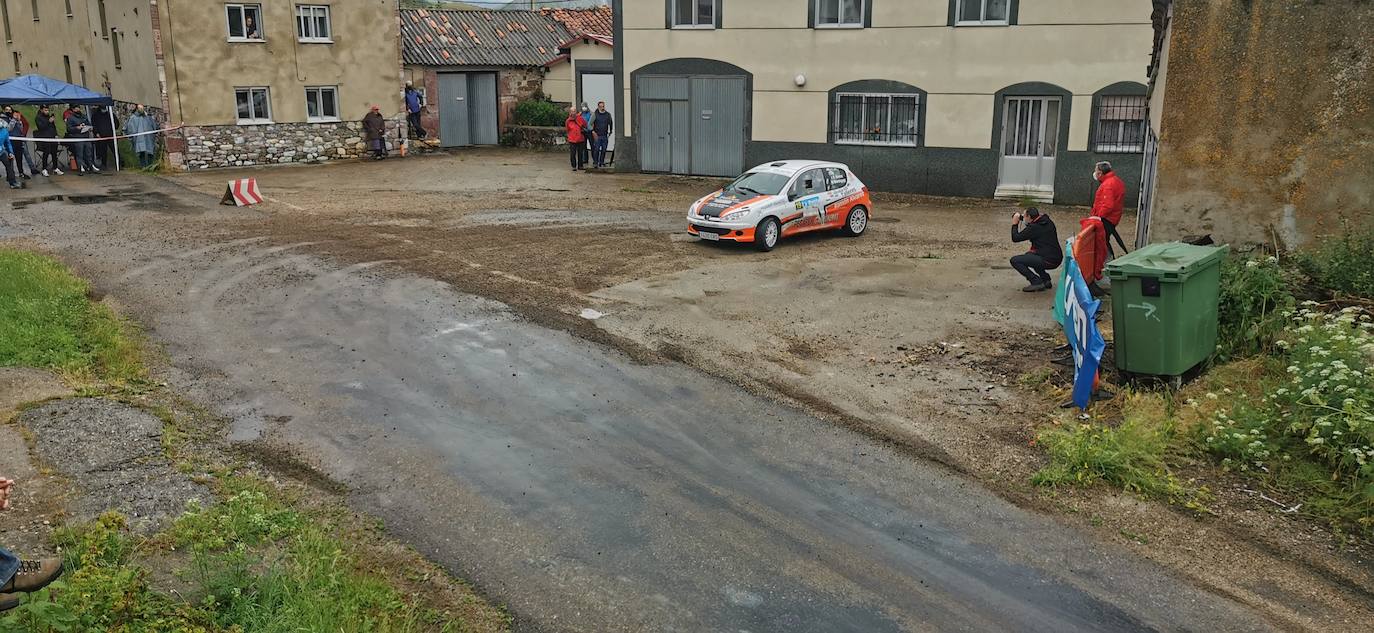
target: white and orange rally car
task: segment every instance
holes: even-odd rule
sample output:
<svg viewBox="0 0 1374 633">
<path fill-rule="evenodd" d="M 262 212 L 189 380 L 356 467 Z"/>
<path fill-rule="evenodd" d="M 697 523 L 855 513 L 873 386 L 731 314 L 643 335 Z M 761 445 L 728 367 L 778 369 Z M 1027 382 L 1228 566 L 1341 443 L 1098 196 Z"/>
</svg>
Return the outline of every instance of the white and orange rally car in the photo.
<svg viewBox="0 0 1374 633">
<path fill-rule="evenodd" d="M 695 202 L 688 213 L 689 234 L 711 241 L 727 240 L 753 244 L 760 251 L 771 251 L 783 237 L 816 230 L 838 229 L 851 236 L 861 235 L 866 230 L 872 205 L 867 188 L 845 164 L 805 160 L 791 160 L 770 163 L 753 168 L 723 188 Z"/>
</svg>

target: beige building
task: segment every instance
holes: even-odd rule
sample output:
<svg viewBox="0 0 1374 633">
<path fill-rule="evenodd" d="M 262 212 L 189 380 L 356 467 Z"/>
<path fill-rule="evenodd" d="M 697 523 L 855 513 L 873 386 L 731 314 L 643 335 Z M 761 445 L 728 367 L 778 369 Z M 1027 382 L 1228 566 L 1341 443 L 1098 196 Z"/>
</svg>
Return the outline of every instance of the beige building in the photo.
<svg viewBox="0 0 1374 633">
<path fill-rule="evenodd" d="M 1150 3 L 1075 0 L 625 0 L 616 4 L 616 63 L 623 138 L 618 165 L 663 172 L 728 175 L 753 165 L 782 158 L 815 158 L 845 161 L 877 189 L 937 194 L 1036 198 L 1082 204 L 1092 195 L 1091 164 L 1110 159 L 1134 191 L 1140 173 L 1145 111 L 1145 72 L 1151 49 Z"/>
<path fill-rule="evenodd" d="M 7 54 L 16 74 L 40 74 L 110 94 L 118 101 L 148 103 L 176 130 L 165 136 L 169 162 L 175 166 L 194 168 L 321 160 L 357 156 L 363 151 L 360 120 L 374 104 L 390 119 L 398 139 L 404 126 L 396 0 L 259 0 L 255 2 L 226 2 L 222 0 L 0 0 Z"/>
<path fill-rule="evenodd" d="M 38 74 L 109 94 L 118 102 L 143 103 L 155 107 L 162 101 L 154 57 L 156 36 L 152 27 L 149 0 L 0 0 L 0 16 L 3 20 L 5 57 L 15 75 Z"/>
<path fill-rule="evenodd" d="M 189 168 L 280 162 L 318 161 L 359 155 L 363 151 L 360 120 L 374 104 L 398 129 L 404 126 L 396 0 L 332 0 L 233 2 L 214 0 L 148 0 L 156 8 L 161 26 L 161 71 L 165 78 L 167 106 L 172 123 L 184 122 L 184 145 L 169 139 L 169 155 Z"/>
</svg>

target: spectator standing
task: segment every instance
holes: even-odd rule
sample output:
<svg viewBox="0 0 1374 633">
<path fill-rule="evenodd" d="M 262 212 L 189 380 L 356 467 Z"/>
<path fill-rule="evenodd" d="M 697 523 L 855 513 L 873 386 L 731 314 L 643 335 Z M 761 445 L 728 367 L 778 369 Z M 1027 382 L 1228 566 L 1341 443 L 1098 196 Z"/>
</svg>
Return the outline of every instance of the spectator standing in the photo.
<svg viewBox="0 0 1374 633">
<path fill-rule="evenodd" d="M 74 155 L 79 175 L 83 175 L 89 172 L 98 174 L 101 170 L 94 164 L 93 149 L 90 139 L 94 127 L 80 108 L 71 108 L 65 120 L 67 131 L 66 137 L 69 141 L 68 145 Z"/>
<path fill-rule="evenodd" d="M 21 188 L 15 175 L 15 170 L 12 145 L 10 139 L 9 125 L 0 124 L 0 162 L 3 162 L 6 176 L 6 181 L 11 189 L 16 189 Z"/>
<path fill-rule="evenodd" d="M 385 119 L 380 113 L 380 107 L 374 104 L 363 120 L 363 126 L 366 138 L 373 155 L 374 160 L 382 160 L 386 158 Z"/>
<path fill-rule="evenodd" d="M 590 164 L 590 157 L 594 147 L 595 134 L 592 127 L 593 115 L 587 103 L 583 102 L 580 106 L 579 116 L 583 124 L 583 134 L 585 150 L 584 164 Z"/>
<path fill-rule="evenodd" d="M 421 115 L 423 104 L 423 98 L 410 81 L 406 81 L 404 97 L 407 111 L 408 126 L 410 137 L 417 139 L 423 139 L 428 135 L 422 126 Z"/>
<path fill-rule="evenodd" d="M 96 164 L 103 169 L 109 169 L 112 165 L 111 157 L 113 152 L 117 152 L 117 147 L 113 138 L 115 130 L 118 129 L 118 120 L 111 120 L 113 109 L 106 106 L 98 106 L 93 110 L 91 122 L 94 128 L 94 134 L 97 138 L 92 143 Z"/>
<path fill-rule="evenodd" d="M 1108 238 L 1114 237 L 1125 253 L 1129 252 L 1116 229 L 1123 215 L 1126 188 L 1123 182 L 1115 173 L 1110 163 L 1106 161 L 1096 163 L 1092 178 L 1099 183 L 1090 216 L 1101 218 Z M 1109 238 L 1107 242 L 1108 253 L 1114 256 Z"/>
<path fill-rule="evenodd" d="M 38 108 L 35 123 L 35 137 L 42 139 L 53 139 L 53 142 L 37 141 L 40 157 L 40 164 L 41 174 L 47 178 L 50 174 L 49 169 L 57 175 L 64 175 L 59 165 L 58 154 L 60 149 L 59 145 L 55 140 L 58 135 L 55 119 L 47 105 L 43 105 Z"/>
<path fill-rule="evenodd" d="M 566 139 L 568 143 L 570 155 L 570 161 L 573 171 L 577 171 L 583 168 L 586 162 L 586 137 L 585 133 L 586 123 L 576 108 L 570 108 L 568 116 L 565 121 Z"/>
<path fill-rule="evenodd" d="M 133 149 L 138 157 L 140 168 L 146 169 L 153 166 L 156 154 L 156 135 L 157 125 L 155 120 L 148 114 L 144 105 L 138 104 L 130 117 L 124 123 L 124 133 L 129 136 Z"/>
<path fill-rule="evenodd" d="M 614 128 L 613 116 L 607 111 L 605 102 L 599 102 L 592 119 L 592 127 L 594 135 L 594 141 L 592 159 L 594 166 L 598 168 L 604 167 L 606 163 L 606 156 L 609 140 Z"/>
<path fill-rule="evenodd" d="M 12 106 L 6 105 L 3 109 L 3 115 L 9 128 L 14 160 L 18 177 L 26 180 L 30 179 L 30 175 L 38 173 L 32 154 L 29 150 L 28 145 L 25 141 L 18 140 L 14 137 L 28 137 L 29 131 L 28 121 L 16 110 Z M 28 168 L 26 173 L 25 167 L 26 163 Z"/>
</svg>

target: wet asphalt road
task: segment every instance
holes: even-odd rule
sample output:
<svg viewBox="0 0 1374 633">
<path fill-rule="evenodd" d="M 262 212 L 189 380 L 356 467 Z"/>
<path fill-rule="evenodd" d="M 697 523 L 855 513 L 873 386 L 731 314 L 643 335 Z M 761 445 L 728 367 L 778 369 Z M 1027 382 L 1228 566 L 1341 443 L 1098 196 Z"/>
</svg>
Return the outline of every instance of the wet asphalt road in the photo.
<svg viewBox="0 0 1374 633">
<path fill-rule="evenodd" d="M 313 257 L 308 243 L 273 244 L 268 235 L 215 235 L 216 216 L 252 218 L 254 211 L 225 210 L 170 185 L 155 185 L 171 202 L 163 208 L 143 208 L 134 200 L 75 205 L 53 200 L 3 212 L 0 239 L 20 237 L 52 249 L 127 307 L 169 352 L 173 383 L 232 419 L 231 439 L 259 447 L 261 455 L 303 459 L 349 487 L 353 505 L 381 517 L 390 531 L 512 608 L 519 629 L 539 631 L 1015 631 L 1259 630 L 1267 626 L 1243 606 L 1201 590 L 1118 548 L 1100 544 L 1039 514 L 1021 510 L 964 479 L 861 436 L 678 365 L 639 365 L 618 352 L 524 321 L 499 304 L 464 294 L 440 282 L 398 274 L 384 262 L 332 263 Z"/>
</svg>

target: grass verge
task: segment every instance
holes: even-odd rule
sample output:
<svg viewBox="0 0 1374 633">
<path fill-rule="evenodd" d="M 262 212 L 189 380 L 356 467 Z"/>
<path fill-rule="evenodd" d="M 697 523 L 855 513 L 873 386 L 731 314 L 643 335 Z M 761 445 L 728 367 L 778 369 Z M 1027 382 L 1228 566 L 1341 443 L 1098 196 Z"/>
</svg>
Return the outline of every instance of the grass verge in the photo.
<svg viewBox="0 0 1374 633">
<path fill-rule="evenodd" d="M 71 273 L 53 258 L 29 252 L 0 247 L 0 366 L 27 366 L 54 370 L 78 381 L 101 380 L 116 384 L 142 379 L 144 372 L 137 336 L 105 305 L 88 301 L 89 284 Z"/>
</svg>

